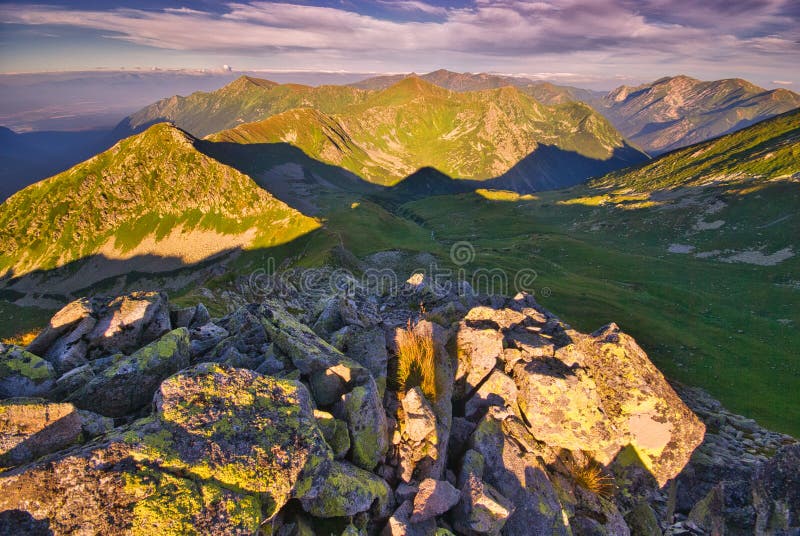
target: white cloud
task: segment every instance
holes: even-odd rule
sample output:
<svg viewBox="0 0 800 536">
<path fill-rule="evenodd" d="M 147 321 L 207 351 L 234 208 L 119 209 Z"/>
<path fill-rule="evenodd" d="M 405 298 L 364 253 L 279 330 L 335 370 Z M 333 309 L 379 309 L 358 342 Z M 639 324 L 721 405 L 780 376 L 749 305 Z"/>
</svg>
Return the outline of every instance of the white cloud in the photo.
<svg viewBox="0 0 800 536">
<path fill-rule="evenodd" d="M 778 85 L 792 85 L 793 83 L 792 81 L 780 80 L 772 80 L 772 83 Z"/>
</svg>

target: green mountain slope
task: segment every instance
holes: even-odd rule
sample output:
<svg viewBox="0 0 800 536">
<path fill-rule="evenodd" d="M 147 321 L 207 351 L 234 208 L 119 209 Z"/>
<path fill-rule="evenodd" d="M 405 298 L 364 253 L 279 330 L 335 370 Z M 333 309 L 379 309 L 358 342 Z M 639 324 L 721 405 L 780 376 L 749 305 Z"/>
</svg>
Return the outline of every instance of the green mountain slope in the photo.
<svg viewBox="0 0 800 536">
<path fill-rule="evenodd" d="M 314 87 L 296 84 L 277 84 L 268 80 L 244 76 L 218 90 L 209 93 L 197 92 L 186 97 L 174 96 L 157 102 L 138 111 L 122 121 L 115 130 L 123 135 L 141 131 L 152 123 L 168 121 L 200 138 L 217 131 L 234 127 L 240 124 L 259 120 L 293 108 L 310 107 L 329 113 L 338 111 L 351 104 L 359 102 L 366 98 L 367 92 L 344 86 L 326 86 Z"/>
<path fill-rule="evenodd" d="M 773 116 L 800 107 L 800 95 L 784 89 L 766 90 L 742 79 L 731 79 L 712 81 L 701 81 L 685 76 L 676 76 L 635 87 L 621 86 L 602 98 L 588 101 L 611 121 L 624 135 L 651 154 L 661 153 L 737 130 Z"/>
<path fill-rule="evenodd" d="M 506 183 L 532 190 L 573 184 L 608 170 L 643 161 L 646 156 L 630 147 L 614 128 L 587 105 L 575 102 L 554 106 L 545 106 L 513 87 L 482 91 L 457 93 L 424 81 L 418 77 L 408 77 L 385 90 L 371 93 L 363 102 L 351 105 L 343 113 L 329 114 L 313 109 L 292 110 L 258 122 L 246 124 L 209 136 L 215 142 L 254 144 L 289 143 L 303 150 L 308 156 L 346 169 L 374 184 L 393 185 L 421 168 L 432 167 L 454 178 L 482 180 L 505 176 Z"/>
<path fill-rule="evenodd" d="M 601 188 L 613 188 L 627 191 L 644 192 L 670 188 L 700 187 L 705 185 L 757 180 L 764 181 L 791 177 L 800 172 L 800 108 L 761 122 L 740 131 L 672 152 L 636 169 L 615 172 L 592 182 L 591 186 Z"/>
<path fill-rule="evenodd" d="M 34 270 L 47 270 L 96 255 L 112 260 L 128 260 L 137 256 L 172 258 L 184 264 L 198 261 L 226 250 L 247 247 L 262 247 L 285 242 L 317 226 L 316 222 L 274 198 L 245 175 L 199 152 L 194 145 L 196 140 L 184 132 L 165 124 L 159 124 L 60 174 L 25 188 L 0 205 L 0 274 L 17 276 Z"/>
</svg>

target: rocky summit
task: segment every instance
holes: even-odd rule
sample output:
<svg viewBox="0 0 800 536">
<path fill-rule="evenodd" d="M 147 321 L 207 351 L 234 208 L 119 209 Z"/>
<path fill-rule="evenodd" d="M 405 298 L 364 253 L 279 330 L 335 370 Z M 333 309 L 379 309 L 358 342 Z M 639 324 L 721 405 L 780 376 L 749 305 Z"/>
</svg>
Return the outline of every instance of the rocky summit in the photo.
<svg viewBox="0 0 800 536">
<path fill-rule="evenodd" d="M 800 446 L 793 438 L 761 429 L 755 422 L 728 412 L 704 392 L 669 383 L 633 339 L 612 323 L 588 335 L 574 331 L 525 293 L 512 298 L 476 295 L 464 283 L 443 294 L 419 277 L 394 294 L 357 290 L 321 296 L 297 291 L 288 279 L 280 290 L 214 318 L 202 304 L 176 309 L 163 293 L 147 292 L 74 301 L 53 316 L 48 327 L 26 347 L 0 345 L 0 534 L 46 534 L 479 535 L 797 534 L 800 529 L 798 465 Z"/>
</svg>

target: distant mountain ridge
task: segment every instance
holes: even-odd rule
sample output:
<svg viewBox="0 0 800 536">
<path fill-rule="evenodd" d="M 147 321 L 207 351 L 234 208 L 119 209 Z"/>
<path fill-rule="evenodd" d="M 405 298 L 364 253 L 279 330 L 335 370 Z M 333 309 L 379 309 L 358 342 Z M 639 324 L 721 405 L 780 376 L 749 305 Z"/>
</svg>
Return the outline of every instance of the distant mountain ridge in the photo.
<svg viewBox="0 0 800 536">
<path fill-rule="evenodd" d="M 661 78 L 655 82 L 634 87 L 622 86 L 612 91 L 602 98 L 590 101 L 593 106 L 610 120 L 626 137 L 651 154 L 659 154 L 744 128 L 765 119 L 800 107 L 800 95 L 785 89 L 766 90 L 742 79 L 729 79 L 713 81 L 701 81 L 685 76 Z"/>
<path fill-rule="evenodd" d="M 235 127 L 240 124 L 259 120 L 297 107 L 311 107 L 327 113 L 334 113 L 349 105 L 364 101 L 369 92 L 345 86 L 323 86 L 315 87 L 297 84 L 280 84 L 267 80 L 247 76 L 243 76 L 213 92 L 196 92 L 186 97 L 174 96 L 163 99 L 138 111 L 125 119 L 117 126 L 116 131 L 120 137 L 139 132 L 154 123 L 168 121 L 197 137 L 203 137 L 221 130 Z"/>
<path fill-rule="evenodd" d="M 407 77 L 385 90 L 370 92 L 367 98 L 337 114 L 329 114 L 313 108 L 294 109 L 257 122 L 245 124 L 209 136 L 210 141 L 245 144 L 288 143 L 301 149 L 310 157 L 348 170 L 369 182 L 390 187 L 422 168 L 431 167 L 453 178 L 477 180 L 497 179 L 525 191 L 567 186 L 612 169 L 641 162 L 647 157 L 627 144 L 614 127 L 588 106 L 575 101 L 547 107 L 513 86 L 481 91 L 453 92 L 417 77 Z"/>
</svg>

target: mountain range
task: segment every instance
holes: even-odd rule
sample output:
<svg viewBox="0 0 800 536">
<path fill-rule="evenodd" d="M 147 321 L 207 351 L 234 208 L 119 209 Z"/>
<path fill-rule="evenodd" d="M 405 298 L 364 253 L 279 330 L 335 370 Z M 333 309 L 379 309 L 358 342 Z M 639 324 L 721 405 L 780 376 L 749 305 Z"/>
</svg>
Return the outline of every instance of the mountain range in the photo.
<svg viewBox="0 0 800 536">
<path fill-rule="evenodd" d="M 249 123 L 208 136 L 210 141 L 243 144 L 264 144 L 287 143 L 303 150 L 310 157 L 344 168 L 371 183 L 392 186 L 422 168 L 430 167 L 454 178 L 496 182 L 525 191 L 539 190 L 576 184 L 595 174 L 644 161 L 646 156 L 628 145 L 610 124 L 587 105 L 577 102 L 546 106 L 511 86 L 481 91 L 453 92 L 415 77 L 408 77 L 386 89 L 372 92 L 360 103 L 349 105 L 342 113 L 330 114 L 314 108 L 301 108 L 278 114 L 259 122 Z"/>
<path fill-rule="evenodd" d="M 742 79 L 729 79 L 713 81 L 701 81 L 683 75 L 668 77 L 634 87 L 621 86 L 609 92 L 593 91 L 520 77 L 487 74 L 455 73 L 444 69 L 421 75 L 426 81 L 454 91 L 470 91 L 513 86 L 545 104 L 559 104 L 570 101 L 581 101 L 590 105 L 603 115 L 627 138 L 650 154 L 659 154 L 743 128 L 756 122 L 800 107 L 800 95 L 785 89 L 767 90 Z M 407 77 L 413 74 L 373 77 L 352 85 L 364 89 L 383 89 Z"/>
</svg>

